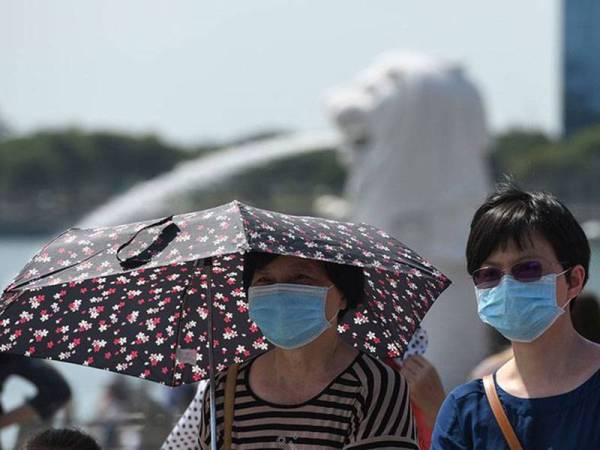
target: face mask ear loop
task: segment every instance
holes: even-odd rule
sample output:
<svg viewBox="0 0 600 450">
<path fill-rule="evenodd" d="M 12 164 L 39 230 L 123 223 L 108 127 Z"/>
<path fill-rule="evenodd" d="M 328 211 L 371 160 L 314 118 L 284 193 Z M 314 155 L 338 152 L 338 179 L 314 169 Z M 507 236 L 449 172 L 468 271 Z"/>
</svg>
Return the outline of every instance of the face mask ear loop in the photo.
<svg viewBox="0 0 600 450">
<path fill-rule="evenodd" d="M 570 304 L 578 295 L 575 295 L 575 296 L 568 299 L 564 306 L 561 307 L 562 310 L 566 312 L 567 310 L 567 308 Z M 570 267 L 556 274 L 556 276 L 557 278 L 562 275 L 566 274 L 568 272 L 573 268 L 571 267 Z M 568 285 L 570 285 L 569 280 L 566 280 Z"/>
<path fill-rule="evenodd" d="M 556 274 L 557 278 L 558 277 L 565 274 L 571 270 L 573 268 L 571 267 L 568 268 Z"/>
<path fill-rule="evenodd" d="M 336 318 L 341 310 L 339 307 L 331 319 L 327 319 L 326 315 L 324 313 L 325 317 L 325 318 L 328 322 L 331 328 L 332 325 L 333 327 L 333 322 Z M 331 288 L 335 287 L 335 284 L 332 284 L 326 288 L 328 293 Z M 326 302 L 325 300 L 324 307 L 325 309 L 326 303 Z"/>
<path fill-rule="evenodd" d="M 328 322 L 331 328 L 332 325 L 333 327 L 333 323 L 337 317 L 341 309 L 337 309 L 337 310 L 333 316 Z"/>
<path fill-rule="evenodd" d="M 566 313 L 568 308 L 570 304 L 577 296 L 570 298 L 565 304 L 565 305 L 560 308 Z"/>
</svg>

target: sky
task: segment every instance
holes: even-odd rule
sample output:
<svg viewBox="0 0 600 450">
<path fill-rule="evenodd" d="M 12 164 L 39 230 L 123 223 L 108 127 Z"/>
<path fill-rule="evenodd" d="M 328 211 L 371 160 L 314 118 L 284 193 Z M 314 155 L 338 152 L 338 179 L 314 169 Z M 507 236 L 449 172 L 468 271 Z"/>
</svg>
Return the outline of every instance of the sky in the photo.
<svg viewBox="0 0 600 450">
<path fill-rule="evenodd" d="M 231 138 L 268 129 L 314 130 L 331 126 L 324 108 L 323 97 L 325 90 L 351 80 L 358 72 L 370 65 L 378 54 L 393 49 L 420 51 L 461 62 L 482 92 L 492 133 L 515 127 L 539 128 L 555 135 L 560 129 L 560 0 L 508 0 L 498 1 L 462 0 L 432 2 L 411 0 L 343 1 L 276 0 L 236 1 L 76 0 L 1 0 L 0 5 L 0 115 L 16 133 L 71 126 L 138 133 L 156 133 L 173 142 L 188 143 Z"/>
</svg>

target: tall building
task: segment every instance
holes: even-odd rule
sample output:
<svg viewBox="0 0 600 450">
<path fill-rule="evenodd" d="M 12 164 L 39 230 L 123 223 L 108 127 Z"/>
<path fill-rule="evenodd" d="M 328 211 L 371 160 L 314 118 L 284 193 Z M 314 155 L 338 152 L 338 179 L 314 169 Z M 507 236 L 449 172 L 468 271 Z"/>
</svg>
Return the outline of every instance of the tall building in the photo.
<svg viewBox="0 0 600 450">
<path fill-rule="evenodd" d="M 581 128 L 596 124 L 600 125 L 600 0 L 563 0 L 563 122 L 564 132 L 568 135 Z"/>
</svg>

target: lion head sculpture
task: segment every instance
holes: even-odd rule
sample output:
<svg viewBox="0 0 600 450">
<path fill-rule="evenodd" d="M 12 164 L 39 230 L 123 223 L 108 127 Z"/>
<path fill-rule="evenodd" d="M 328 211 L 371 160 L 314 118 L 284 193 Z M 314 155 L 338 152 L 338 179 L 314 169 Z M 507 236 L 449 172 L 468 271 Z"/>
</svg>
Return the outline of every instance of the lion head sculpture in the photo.
<svg viewBox="0 0 600 450">
<path fill-rule="evenodd" d="M 487 136 L 483 106 L 477 90 L 458 65 L 424 55 L 405 53 L 385 54 L 352 82 L 331 91 L 327 96 L 326 102 L 331 117 L 342 134 L 342 147 L 350 162 L 347 196 L 351 204 L 352 219 L 371 223 L 386 230 L 430 258 L 455 260 L 462 259 L 470 220 L 476 207 L 487 194 L 489 186 L 485 160 Z"/>
</svg>

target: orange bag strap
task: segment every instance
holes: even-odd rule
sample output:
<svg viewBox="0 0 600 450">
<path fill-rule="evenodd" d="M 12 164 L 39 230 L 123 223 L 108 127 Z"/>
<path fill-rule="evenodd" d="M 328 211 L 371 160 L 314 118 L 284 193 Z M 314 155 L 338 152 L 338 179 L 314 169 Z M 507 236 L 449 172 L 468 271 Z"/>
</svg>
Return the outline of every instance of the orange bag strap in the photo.
<svg viewBox="0 0 600 450">
<path fill-rule="evenodd" d="M 497 393 L 493 376 L 491 374 L 483 377 L 483 383 L 487 399 L 497 422 L 508 445 L 511 450 L 522 450 L 522 447 L 506 414 Z"/>
<path fill-rule="evenodd" d="M 232 442 L 232 431 L 234 411 L 234 403 L 238 369 L 238 364 L 233 364 L 228 369 L 226 377 L 224 408 L 224 441 L 223 450 L 230 450 Z"/>
</svg>

